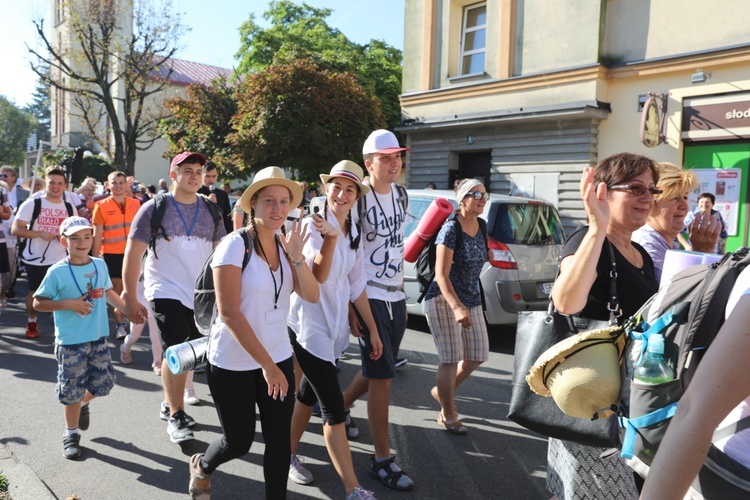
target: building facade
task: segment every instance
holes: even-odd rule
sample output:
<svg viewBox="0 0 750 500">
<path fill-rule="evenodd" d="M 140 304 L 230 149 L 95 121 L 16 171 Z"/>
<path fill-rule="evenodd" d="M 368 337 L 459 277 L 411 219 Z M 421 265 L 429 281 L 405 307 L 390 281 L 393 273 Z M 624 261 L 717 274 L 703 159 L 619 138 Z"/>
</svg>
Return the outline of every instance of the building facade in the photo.
<svg viewBox="0 0 750 500">
<path fill-rule="evenodd" d="M 115 36 L 121 44 L 133 35 L 133 2 L 120 0 L 99 0 L 81 4 L 79 0 L 52 0 L 51 5 L 52 28 L 50 37 L 59 52 L 68 56 L 66 63 L 78 68 L 79 72 L 87 72 L 79 61 L 80 53 L 69 28 L 72 5 L 87 5 L 90 11 L 76 14 L 91 16 L 94 21 L 97 15 L 107 15 L 115 17 Z M 101 144 L 94 141 L 90 134 L 77 101 L 78 95 L 52 87 L 51 92 L 51 142 L 54 148 L 58 146 L 72 149 L 82 147 L 107 159 L 112 157 L 114 149 L 110 123 L 103 115 L 97 127 L 104 131 L 101 135 L 108 138 L 108 144 Z M 162 103 L 169 97 L 183 97 L 189 85 L 200 84 L 204 85 L 221 76 L 229 76 L 232 70 L 173 58 L 169 62 L 168 85 L 160 92 L 148 98 L 144 107 L 144 113 L 154 117 L 165 116 L 166 112 Z M 137 151 L 134 177 L 145 184 L 157 184 L 159 179 L 168 177 L 170 159 L 165 156 L 168 151 L 168 142 L 159 136 L 147 149 Z M 112 95 L 121 101 L 125 95 L 125 83 L 121 80 L 112 85 Z M 118 110 L 118 117 L 123 124 L 126 120 L 124 108 L 121 104 Z M 167 75 L 167 69 L 162 67 L 161 74 L 153 75 L 156 80 Z M 113 58 L 112 75 L 117 73 L 117 58 Z"/>
<path fill-rule="evenodd" d="M 736 203 L 726 205 L 736 221 L 735 247 L 747 239 L 745 218 L 750 141 L 743 128 L 750 126 L 750 105 L 745 95 L 750 89 L 750 35 L 741 16 L 746 4 L 740 0 L 658 0 L 568 0 L 557 2 L 533 0 L 406 0 L 406 26 L 402 104 L 405 120 L 398 129 L 407 136 L 409 148 L 407 183 L 417 189 L 431 181 L 448 188 L 456 177 L 483 177 L 491 191 L 546 199 L 557 206 L 567 230 L 586 222 L 578 187 L 582 169 L 611 154 L 623 151 L 642 153 L 659 160 L 706 170 L 701 175 L 704 190 L 721 191 L 718 175 L 731 164 L 733 180 L 723 185 L 736 191 Z M 701 114 L 710 108 L 716 116 L 730 116 L 708 132 Z M 642 109 L 651 96 L 653 103 Z"/>
</svg>

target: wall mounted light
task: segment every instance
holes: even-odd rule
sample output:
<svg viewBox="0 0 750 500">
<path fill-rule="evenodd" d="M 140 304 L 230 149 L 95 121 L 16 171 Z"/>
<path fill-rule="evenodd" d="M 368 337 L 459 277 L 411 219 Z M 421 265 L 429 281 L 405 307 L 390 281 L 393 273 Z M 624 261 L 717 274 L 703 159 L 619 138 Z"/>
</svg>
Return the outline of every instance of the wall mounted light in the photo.
<svg viewBox="0 0 750 500">
<path fill-rule="evenodd" d="M 703 83 L 710 78 L 711 74 L 710 72 L 706 72 L 702 69 L 698 69 L 695 73 L 692 74 L 691 79 L 691 84 Z"/>
</svg>

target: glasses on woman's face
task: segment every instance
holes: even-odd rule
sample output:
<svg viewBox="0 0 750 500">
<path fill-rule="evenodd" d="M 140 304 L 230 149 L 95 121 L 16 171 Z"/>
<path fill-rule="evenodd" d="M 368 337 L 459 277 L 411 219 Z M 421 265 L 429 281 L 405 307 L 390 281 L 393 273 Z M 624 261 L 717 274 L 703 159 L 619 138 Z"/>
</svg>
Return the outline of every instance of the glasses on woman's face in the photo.
<svg viewBox="0 0 750 500">
<path fill-rule="evenodd" d="M 0 173 L 0 178 L 9 178 L 10 176 L 9 174 L 3 173 L 1 175 Z"/>
<path fill-rule="evenodd" d="M 622 184 L 620 185 L 614 185 L 608 188 L 610 190 L 618 190 L 625 191 L 637 197 L 641 197 L 645 195 L 646 191 L 650 193 L 652 197 L 656 196 L 663 193 L 663 190 L 658 189 L 654 187 L 648 188 L 642 184 Z"/>
<path fill-rule="evenodd" d="M 476 191 L 474 192 L 469 193 L 465 196 L 470 197 L 471 197 L 476 200 L 482 200 L 482 199 L 486 201 L 489 200 L 490 195 L 486 192 L 482 192 Z"/>
</svg>

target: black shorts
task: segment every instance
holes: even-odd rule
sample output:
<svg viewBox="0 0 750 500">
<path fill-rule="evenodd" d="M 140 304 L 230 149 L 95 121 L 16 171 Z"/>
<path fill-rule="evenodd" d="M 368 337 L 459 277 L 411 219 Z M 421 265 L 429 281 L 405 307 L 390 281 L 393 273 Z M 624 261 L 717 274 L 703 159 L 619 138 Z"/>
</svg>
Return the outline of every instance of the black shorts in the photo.
<svg viewBox="0 0 750 500">
<path fill-rule="evenodd" d="M 153 299 L 149 304 L 153 313 L 159 331 L 162 348 L 164 352 L 169 347 L 180 344 L 187 341 L 197 339 L 202 336 L 198 330 L 194 320 L 194 311 L 183 305 L 179 300 L 171 299 Z"/>
<path fill-rule="evenodd" d="M 30 292 L 38 289 L 48 270 L 52 266 L 37 266 L 28 264 L 24 264 L 26 269 L 27 276 L 28 282 L 28 289 Z"/>
<path fill-rule="evenodd" d="M 381 357 L 377 360 L 372 360 L 369 356 L 372 350 L 367 333 L 364 338 L 358 338 L 361 352 L 362 373 L 365 378 L 372 379 L 390 379 L 396 376 L 395 363 L 396 359 L 406 328 L 406 303 L 403 299 L 396 302 L 390 302 L 374 299 L 368 299 L 383 346 Z"/>
<path fill-rule="evenodd" d="M 122 279 L 122 270 L 124 258 L 124 254 L 103 254 L 102 257 L 107 265 L 109 273 L 110 278 L 118 279 Z"/>
</svg>

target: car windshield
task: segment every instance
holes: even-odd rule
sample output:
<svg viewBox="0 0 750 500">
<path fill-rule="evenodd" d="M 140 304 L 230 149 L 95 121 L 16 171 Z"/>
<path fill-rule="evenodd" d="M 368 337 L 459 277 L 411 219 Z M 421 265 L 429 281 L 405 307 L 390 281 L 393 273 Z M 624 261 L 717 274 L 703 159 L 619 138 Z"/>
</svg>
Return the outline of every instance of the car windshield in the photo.
<svg viewBox="0 0 750 500">
<path fill-rule="evenodd" d="M 514 204 L 501 203 L 493 204 L 494 218 L 489 218 L 495 222 L 489 233 L 495 240 L 510 244 L 537 245 L 551 245 L 564 243 L 565 237 L 561 222 L 554 208 L 543 204 Z"/>
</svg>

